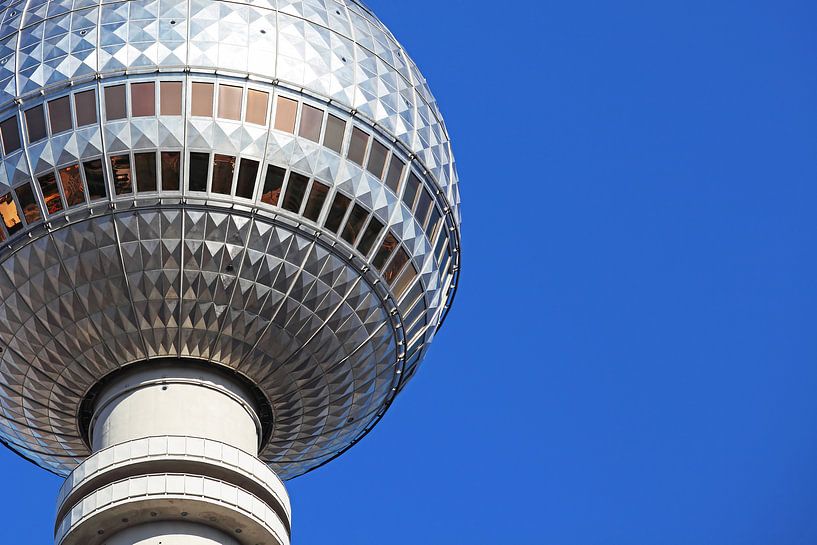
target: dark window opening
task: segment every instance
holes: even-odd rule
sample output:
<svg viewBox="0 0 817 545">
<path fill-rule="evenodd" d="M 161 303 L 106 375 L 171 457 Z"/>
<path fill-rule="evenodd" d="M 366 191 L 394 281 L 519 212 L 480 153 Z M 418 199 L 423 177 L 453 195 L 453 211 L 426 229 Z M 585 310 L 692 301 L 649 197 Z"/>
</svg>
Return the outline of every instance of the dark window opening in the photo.
<svg viewBox="0 0 817 545">
<path fill-rule="evenodd" d="M 210 157 L 208 153 L 190 152 L 189 177 L 189 189 L 192 191 L 206 191 L 209 171 L 209 161 Z"/>
<path fill-rule="evenodd" d="M 386 237 L 376 255 L 373 261 L 373 266 L 379 271 L 381 270 L 394 250 L 397 246 L 398 242 L 394 235 L 390 232 Z"/>
<path fill-rule="evenodd" d="M 254 193 L 256 177 L 257 177 L 260 162 L 247 159 L 241 159 L 240 164 L 236 192 L 236 196 L 247 199 L 252 199 Z"/>
<path fill-rule="evenodd" d="M 372 217 L 358 245 L 358 250 L 364 255 L 368 255 L 372 248 L 377 238 L 383 230 L 384 225 L 374 217 Z"/>
<path fill-rule="evenodd" d="M 5 154 L 9 154 L 21 148 L 21 143 L 19 129 L 16 116 L 0 122 L 0 135 L 2 135 L 3 142 L 3 146 Z"/>
<path fill-rule="evenodd" d="M 134 159 L 137 189 L 138 192 L 155 192 L 157 189 L 157 165 L 155 152 L 150 152 L 146 153 L 134 153 Z"/>
<path fill-rule="evenodd" d="M 212 192 L 226 195 L 230 195 L 232 190 L 232 182 L 235 169 L 236 157 L 219 154 L 215 154 L 213 162 L 213 171 Z"/>
<path fill-rule="evenodd" d="M 77 123 L 79 127 L 97 123 L 97 110 L 96 99 L 94 90 L 89 90 L 78 93 L 74 95 L 74 101 Z"/>
<path fill-rule="evenodd" d="M 112 170 L 115 194 L 120 195 L 128 193 L 132 193 L 132 175 L 129 155 L 119 155 L 110 157 Z"/>
<path fill-rule="evenodd" d="M 48 112 L 52 135 L 72 129 L 72 124 L 70 106 L 70 98 L 66 96 L 48 102 Z"/>
<path fill-rule="evenodd" d="M 262 202 L 273 206 L 277 206 L 279 201 L 280 195 L 286 172 L 285 169 L 270 165 L 267 170 L 265 178 L 265 182 L 262 196 L 261 198 Z"/>
<path fill-rule="evenodd" d="M 16 188 L 17 198 L 23 210 L 23 214 L 26 222 L 29 225 L 42 219 L 42 215 L 38 206 L 30 183 L 27 183 Z"/>
<path fill-rule="evenodd" d="M 163 191 L 178 191 L 180 187 L 181 161 L 181 152 L 161 152 L 161 170 L 162 188 Z"/>
<path fill-rule="evenodd" d="M 306 190 L 309 181 L 308 177 L 292 172 L 289 177 L 283 203 L 283 208 L 292 212 L 298 213 L 300 209 Z"/>
<path fill-rule="evenodd" d="M 383 274 L 384 278 L 389 285 L 393 283 L 402 269 L 409 260 L 409 256 L 403 248 L 400 248 L 396 253 Z"/>
<path fill-rule="evenodd" d="M 54 214 L 63 210 L 63 206 L 58 187 L 55 175 L 52 173 L 48 173 L 38 178 L 39 183 L 43 197 L 47 213 L 50 215 Z"/>
<path fill-rule="evenodd" d="M 343 239 L 352 244 L 354 244 L 364 225 L 369 214 L 367 210 L 358 204 L 355 204 L 341 235 Z"/>
<path fill-rule="evenodd" d="M 400 180 L 405 166 L 402 161 L 393 155 L 391 160 L 386 178 L 386 185 L 396 194 L 398 194 Z"/>
<path fill-rule="evenodd" d="M 43 105 L 39 105 L 25 111 L 25 118 L 29 144 L 30 143 L 35 142 L 46 137 L 47 134 L 44 109 Z"/>
<path fill-rule="evenodd" d="M 61 188 L 67 204 L 70 207 L 85 203 L 84 187 L 78 164 L 60 169 L 59 174 Z"/>
<path fill-rule="evenodd" d="M 99 158 L 95 160 L 84 162 L 83 167 L 87 184 L 90 200 L 94 201 L 107 198 L 103 164 Z"/>
<path fill-rule="evenodd" d="M 414 173 L 411 173 L 407 181 L 402 200 L 409 209 L 413 211 L 417 193 L 420 187 L 420 182 Z"/>
<path fill-rule="evenodd" d="M 317 222 L 322 210 L 329 191 L 329 187 L 319 182 L 315 181 L 311 189 L 303 215 L 312 221 Z"/>
<path fill-rule="evenodd" d="M 418 200 L 415 212 L 415 216 L 422 227 L 425 227 L 428 214 L 432 204 L 432 200 L 431 196 L 427 190 L 423 189 Z"/>
<path fill-rule="evenodd" d="M 328 230 L 334 233 L 337 233 L 351 201 L 352 200 L 340 193 L 336 193 L 329 212 L 325 225 Z"/>
<path fill-rule="evenodd" d="M 107 120 L 124 119 L 127 115 L 127 102 L 125 85 L 116 85 L 116 86 L 105 87 L 105 98 L 106 116 Z"/>
</svg>

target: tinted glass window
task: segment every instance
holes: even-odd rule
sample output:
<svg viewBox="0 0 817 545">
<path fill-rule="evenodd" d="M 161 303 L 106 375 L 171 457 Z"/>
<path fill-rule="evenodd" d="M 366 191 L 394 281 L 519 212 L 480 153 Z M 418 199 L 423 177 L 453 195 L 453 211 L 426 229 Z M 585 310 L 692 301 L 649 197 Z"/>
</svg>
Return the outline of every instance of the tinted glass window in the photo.
<svg viewBox="0 0 817 545">
<path fill-rule="evenodd" d="M 332 232 L 337 233 L 351 201 L 348 197 L 340 193 L 336 193 L 329 212 L 327 219 L 325 223 L 325 227 Z"/>
<path fill-rule="evenodd" d="M 327 125 L 324 137 L 323 145 L 340 154 L 342 149 L 346 125 L 345 121 L 335 116 L 330 114 L 327 119 Z"/>
<path fill-rule="evenodd" d="M 174 82 L 160 82 L 160 111 L 161 115 L 182 115 L 182 82 Z"/>
<path fill-rule="evenodd" d="M 136 117 L 155 116 L 155 82 L 144 82 L 142 83 L 135 83 L 131 84 L 131 97 L 132 115 Z"/>
<path fill-rule="evenodd" d="M 382 223 L 375 218 L 372 217 L 357 247 L 360 252 L 365 255 L 368 255 L 377 239 L 384 227 Z"/>
<path fill-rule="evenodd" d="M 417 276 L 417 272 L 413 264 L 410 264 L 399 277 L 392 287 L 392 290 L 396 298 L 399 300 L 402 296 L 408 287 Z"/>
<path fill-rule="evenodd" d="M 252 199 L 254 192 L 256 179 L 259 167 L 259 162 L 257 161 L 246 159 L 241 159 L 240 164 L 236 190 L 236 196 L 248 199 Z"/>
<path fill-rule="evenodd" d="M 47 135 L 44 109 L 43 105 L 39 105 L 25 111 L 25 117 L 29 143 L 45 138 Z"/>
<path fill-rule="evenodd" d="M 311 189 L 303 215 L 310 220 L 317 222 L 321 212 L 329 190 L 329 187 L 319 182 L 315 181 Z"/>
<path fill-rule="evenodd" d="M 390 232 L 386 237 L 380 248 L 374 258 L 373 265 L 378 271 L 382 270 L 389 257 L 397 246 L 398 242 L 394 235 Z"/>
<path fill-rule="evenodd" d="M 53 173 L 49 173 L 38 178 L 39 183 L 44 200 L 46 210 L 49 215 L 56 213 L 63 210 L 63 205 L 57 185 L 56 177 Z"/>
<path fill-rule="evenodd" d="M 396 194 L 398 193 L 400 180 L 405 166 L 402 161 L 393 155 L 389 165 L 388 171 L 386 177 L 386 185 Z"/>
<path fill-rule="evenodd" d="M 421 226 L 425 227 L 425 223 L 429 210 L 432 205 L 432 197 L 426 189 L 422 189 L 417 204 L 415 212 L 415 216 L 418 220 Z"/>
<path fill-rule="evenodd" d="M 189 177 L 189 189 L 193 191 L 206 191 L 209 171 L 209 163 L 210 157 L 208 153 L 190 152 Z"/>
<path fill-rule="evenodd" d="M 348 155 L 348 158 L 362 167 L 365 156 L 370 136 L 366 133 L 354 126 L 352 133 Z"/>
<path fill-rule="evenodd" d="M 278 97 L 277 104 L 275 122 L 274 128 L 278 130 L 290 133 L 294 133 L 297 108 L 297 102 L 293 100 L 282 97 Z"/>
<path fill-rule="evenodd" d="M 283 204 L 283 208 L 295 213 L 299 212 L 306 190 L 309 181 L 308 177 L 293 172 L 290 175 L 288 182 Z"/>
<path fill-rule="evenodd" d="M 97 159 L 83 163 L 83 167 L 87 184 L 90 200 L 94 201 L 107 198 L 107 194 L 104 175 L 103 164 L 100 159 Z"/>
<path fill-rule="evenodd" d="M 162 190 L 169 191 L 178 191 L 180 187 L 181 157 L 181 152 L 161 152 L 162 184 Z"/>
<path fill-rule="evenodd" d="M 18 187 L 15 191 L 19 202 L 23 210 L 23 214 L 26 222 L 29 225 L 41 219 L 42 217 L 31 187 L 30 183 L 25 183 L 27 184 Z"/>
<path fill-rule="evenodd" d="M 387 148 L 377 141 L 374 140 L 367 166 L 367 170 L 377 177 L 382 178 L 388 152 Z"/>
<path fill-rule="evenodd" d="M 219 85 L 219 94 L 218 117 L 226 119 L 236 120 L 240 120 L 242 107 L 242 99 L 243 89 L 239 87 L 223 85 Z"/>
<path fill-rule="evenodd" d="M 275 206 L 278 204 L 282 187 L 286 172 L 284 169 L 270 165 L 267 169 L 262 197 L 261 199 L 264 203 Z"/>
<path fill-rule="evenodd" d="M 157 165 L 155 152 L 147 153 L 134 153 L 134 160 L 136 175 L 137 191 L 142 192 L 155 192 L 157 189 Z"/>
<path fill-rule="evenodd" d="M 21 143 L 18 125 L 16 116 L 0 122 L 0 134 L 2 134 L 4 152 L 7 154 L 11 153 L 16 150 L 20 149 Z"/>
<path fill-rule="evenodd" d="M 63 132 L 72 128 L 72 124 L 70 108 L 70 98 L 66 96 L 48 102 L 49 121 L 51 126 L 51 130 L 52 134 Z"/>
<path fill-rule="evenodd" d="M 389 264 L 383 275 L 387 283 L 392 284 L 402 269 L 409 260 L 409 256 L 403 248 L 400 248 L 395 255 Z"/>
<path fill-rule="evenodd" d="M 132 192 L 132 178 L 131 171 L 130 158 L 128 154 L 124 155 L 113 156 L 110 158 L 115 192 L 116 196 Z"/>
<path fill-rule="evenodd" d="M 78 126 L 84 126 L 96 123 L 97 121 L 97 109 L 94 89 L 78 93 L 74 95 L 74 101 L 77 123 Z"/>
<path fill-rule="evenodd" d="M 192 95 L 191 114 L 194 116 L 199 116 L 212 117 L 213 107 L 213 101 L 214 85 L 210 83 L 193 82 L 192 85 Z"/>
<path fill-rule="evenodd" d="M 109 120 L 113 120 L 125 118 L 127 114 L 126 94 L 125 85 L 116 85 L 116 86 L 105 87 L 105 100 L 106 118 Z"/>
<path fill-rule="evenodd" d="M 0 197 L 0 216 L 9 234 L 13 234 L 21 229 L 23 225 L 22 224 L 21 215 L 14 201 L 11 193 L 8 193 Z"/>
<path fill-rule="evenodd" d="M 299 136 L 309 139 L 315 142 L 319 142 L 322 125 L 323 115 L 323 111 L 319 109 L 305 104 L 302 110 L 299 132 Z"/>
<path fill-rule="evenodd" d="M 85 203 L 85 199 L 83 182 L 80 173 L 79 165 L 73 165 L 59 170 L 59 176 L 61 188 L 67 204 L 70 207 Z"/>
<path fill-rule="evenodd" d="M 268 93 L 261 91 L 249 89 L 248 91 L 246 115 L 246 121 L 252 123 L 260 125 L 266 125 L 267 119 L 267 113 L 269 97 Z"/>
<path fill-rule="evenodd" d="M 342 233 L 342 238 L 351 244 L 354 244 L 363 227 L 364 224 L 368 216 L 368 212 L 364 208 L 357 204 L 355 204 Z"/>
<path fill-rule="evenodd" d="M 405 190 L 404 189 L 403 201 L 410 210 L 414 210 L 414 202 L 416 198 L 417 193 L 420 187 L 420 182 L 414 173 L 411 173 L 408 179 Z"/>
<path fill-rule="evenodd" d="M 213 163 L 213 171 L 212 192 L 227 195 L 231 194 L 233 176 L 235 168 L 235 157 L 215 153 Z"/>
</svg>

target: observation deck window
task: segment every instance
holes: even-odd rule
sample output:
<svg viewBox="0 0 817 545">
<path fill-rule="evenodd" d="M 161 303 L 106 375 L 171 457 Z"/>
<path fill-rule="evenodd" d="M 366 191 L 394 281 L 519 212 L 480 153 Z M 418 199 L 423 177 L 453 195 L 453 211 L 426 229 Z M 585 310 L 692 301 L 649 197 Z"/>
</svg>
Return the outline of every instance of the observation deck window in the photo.
<svg viewBox="0 0 817 545">
<path fill-rule="evenodd" d="M 16 195 L 22 209 L 25 220 L 28 225 L 30 225 L 42 219 L 42 215 L 38 206 L 30 183 L 27 183 L 16 188 Z"/>
<path fill-rule="evenodd" d="M 28 140 L 29 143 L 33 143 L 46 137 L 47 134 L 44 109 L 43 105 L 38 105 L 25 111 L 25 117 Z"/>
<path fill-rule="evenodd" d="M 151 82 L 131 83 L 131 108 L 133 117 L 150 117 L 155 115 L 155 82 Z"/>
<path fill-rule="evenodd" d="M 212 192 L 227 195 L 231 195 L 233 177 L 235 170 L 236 157 L 219 154 L 214 154 L 213 165 L 213 169 Z"/>
<path fill-rule="evenodd" d="M 398 275 L 409 260 L 409 256 L 403 248 L 400 248 L 395 254 L 391 261 L 383 273 L 384 278 L 389 285 L 393 284 Z"/>
<path fill-rule="evenodd" d="M 352 200 L 340 193 L 336 193 L 334 198 L 327 218 L 324 226 L 330 231 L 334 233 L 337 233 L 339 229 L 351 201 Z"/>
<path fill-rule="evenodd" d="M 243 89 L 241 87 L 225 85 L 219 85 L 218 117 L 231 120 L 240 120 L 241 118 Z"/>
<path fill-rule="evenodd" d="M 368 211 L 358 204 L 355 204 L 344 228 L 341 237 L 351 244 L 354 245 L 359 235 L 362 230 L 368 216 Z"/>
<path fill-rule="evenodd" d="M 134 163 L 136 176 L 137 192 L 155 192 L 157 189 L 157 164 L 155 151 L 145 153 L 134 153 Z"/>
<path fill-rule="evenodd" d="M 182 115 L 182 82 L 170 81 L 164 81 L 160 83 L 160 114 L 170 116 L 178 116 Z"/>
<path fill-rule="evenodd" d="M 23 226 L 21 218 L 21 214 L 10 192 L 0 197 L 0 216 L 7 230 L 10 235 L 20 230 Z"/>
<path fill-rule="evenodd" d="M 279 96 L 277 100 L 277 104 L 275 122 L 274 128 L 283 132 L 294 134 L 296 117 L 298 104 L 296 101 Z"/>
<path fill-rule="evenodd" d="M 392 284 L 392 290 L 397 300 L 400 300 L 407 289 L 416 278 L 418 274 L 414 265 L 410 263 L 409 266 L 404 268 L 403 272 L 396 281 Z"/>
<path fill-rule="evenodd" d="M 303 215 L 312 221 L 317 222 L 319 218 L 329 191 L 329 187 L 317 181 L 314 181 L 307 201 Z"/>
<path fill-rule="evenodd" d="M 376 140 L 374 140 L 372 146 L 367 166 L 367 170 L 379 179 L 382 179 L 388 153 L 388 148 Z"/>
<path fill-rule="evenodd" d="M 213 101 L 214 87 L 213 83 L 196 82 L 192 82 L 192 87 L 191 116 L 209 117 L 213 117 Z"/>
<path fill-rule="evenodd" d="M 68 207 L 72 207 L 85 203 L 85 196 L 83 183 L 78 163 L 59 170 L 60 185 Z"/>
<path fill-rule="evenodd" d="M 399 243 L 396 238 L 391 232 L 390 231 L 384 240 L 373 261 L 373 266 L 380 272 Z"/>
<path fill-rule="evenodd" d="M 161 176 L 162 190 L 167 191 L 178 191 L 180 187 L 181 161 L 181 152 L 161 152 Z"/>
<path fill-rule="evenodd" d="M 52 134 L 57 134 L 72 129 L 72 121 L 70 107 L 70 96 L 65 96 L 47 102 L 48 108 L 49 120 Z"/>
<path fill-rule="evenodd" d="M 386 184 L 395 194 L 399 194 L 399 186 L 405 166 L 405 164 L 398 158 L 394 154 L 392 156 L 386 177 Z"/>
<path fill-rule="evenodd" d="M 125 84 L 105 87 L 105 108 L 107 120 L 116 120 L 125 118 L 127 115 L 127 102 Z"/>
<path fill-rule="evenodd" d="M 309 180 L 309 178 L 300 174 L 292 172 L 289 177 L 283 203 L 283 208 L 297 214 L 300 210 Z"/>
<path fill-rule="evenodd" d="M 63 206 L 58 187 L 55 175 L 51 172 L 39 177 L 38 180 L 43 197 L 46 210 L 50 216 L 63 210 Z"/>
<path fill-rule="evenodd" d="M 192 191 L 199 191 L 203 192 L 207 190 L 207 185 L 209 170 L 209 153 L 192 152 L 190 153 L 189 174 L 189 189 Z"/>
<path fill-rule="evenodd" d="M 267 112 L 269 100 L 269 94 L 266 92 L 250 89 L 248 92 L 247 104 L 245 117 L 247 122 L 265 126 L 267 122 Z"/>
<path fill-rule="evenodd" d="M 126 154 L 122 155 L 118 155 L 110 157 L 113 179 L 113 183 L 116 196 L 131 193 L 132 193 L 132 176 L 130 160 L 130 156 Z"/>
<path fill-rule="evenodd" d="M 377 238 L 378 238 L 384 227 L 382 223 L 373 216 L 372 217 L 357 247 L 358 251 L 362 254 L 368 256 Z"/>
<path fill-rule="evenodd" d="M 348 159 L 363 167 L 363 165 L 370 138 L 368 134 L 356 127 L 353 128 L 353 129 L 348 152 Z"/>
<path fill-rule="evenodd" d="M 96 159 L 82 163 L 88 189 L 90 201 L 95 201 L 107 198 L 107 191 L 106 187 L 102 160 Z"/>
<path fill-rule="evenodd" d="M 340 118 L 330 114 L 327 119 L 327 125 L 324 136 L 323 145 L 339 154 L 341 154 L 346 128 L 346 122 Z"/>
<path fill-rule="evenodd" d="M 304 104 L 302 110 L 299 131 L 299 136 L 306 138 L 314 142 L 319 142 L 323 119 L 323 110 Z"/>
<path fill-rule="evenodd" d="M 88 90 L 74 94 L 74 105 L 76 114 L 77 126 L 80 127 L 90 125 L 97 123 L 97 114 L 96 95 L 94 90 Z"/>
<path fill-rule="evenodd" d="M 284 169 L 271 165 L 269 165 L 266 172 L 264 188 L 261 200 L 266 204 L 277 206 L 285 177 L 286 172 Z"/>
<path fill-rule="evenodd" d="M 241 158 L 240 163 L 236 191 L 236 196 L 247 199 L 252 199 L 254 192 L 256 180 L 259 168 L 259 161 Z"/>
<path fill-rule="evenodd" d="M 414 173 L 412 172 L 409 177 L 405 187 L 403 197 L 402 199 L 404 203 L 410 210 L 414 211 L 414 204 L 418 192 L 421 185 L 420 181 Z"/>
<path fill-rule="evenodd" d="M 4 153 L 7 155 L 21 148 L 21 143 L 19 129 L 16 116 L 0 121 L 0 135 L 2 135 Z"/>
</svg>

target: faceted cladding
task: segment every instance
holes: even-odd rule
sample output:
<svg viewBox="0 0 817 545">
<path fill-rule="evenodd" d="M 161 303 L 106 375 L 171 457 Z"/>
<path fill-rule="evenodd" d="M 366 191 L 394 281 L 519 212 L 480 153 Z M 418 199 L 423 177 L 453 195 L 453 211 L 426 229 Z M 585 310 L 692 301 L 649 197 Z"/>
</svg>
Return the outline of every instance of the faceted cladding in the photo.
<svg viewBox="0 0 817 545">
<path fill-rule="evenodd" d="M 274 424 L 259 456 L 285 479 L 321 466 L 357 442 L 376 423 L 417 368 L 451 304 L 459 268 L 459 193 L 449 139 L 435 102 L 416 67 L 385 27 L 359 2 L 329 0 L 181 1 L 30 0 L 4 3 L 0 11 L 0 377 L 0 439 L 23 456 L 62 475 L 90 454 L 77 423 L 82 399 L 101 378 L 130 363 L 167 357 L 194 358 L 233 368 L 259 386 L 272 407 Z"/>
</svg>

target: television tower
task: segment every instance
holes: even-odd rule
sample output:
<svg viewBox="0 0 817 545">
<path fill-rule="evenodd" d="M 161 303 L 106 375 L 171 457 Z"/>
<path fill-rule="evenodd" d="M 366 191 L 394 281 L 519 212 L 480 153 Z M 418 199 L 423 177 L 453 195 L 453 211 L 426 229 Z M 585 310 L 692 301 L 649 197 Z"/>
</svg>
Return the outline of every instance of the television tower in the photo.
<svg viewBox="0 0 817 545">
<path fill-rule="evenodd" d="M 67 479 L 58 496 L 55 545 L 282 545 L 290 543 L 291 508 L 283 482 L 322 466 L 352 447 L 379 421 L 417 369 L 452 303 L 460 267 L 459 192 L 449 138 L 435 101 L 417 67 L 385 26 L 359 0 L 4 0 L 0 8 L 0 441 L 21 456 Z"/>
</svg>

